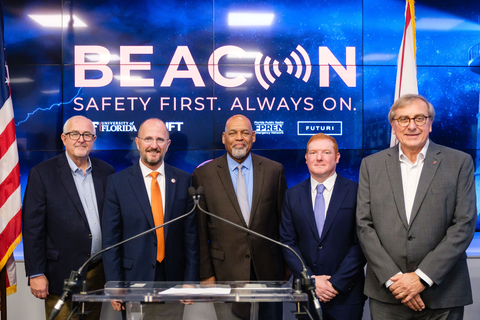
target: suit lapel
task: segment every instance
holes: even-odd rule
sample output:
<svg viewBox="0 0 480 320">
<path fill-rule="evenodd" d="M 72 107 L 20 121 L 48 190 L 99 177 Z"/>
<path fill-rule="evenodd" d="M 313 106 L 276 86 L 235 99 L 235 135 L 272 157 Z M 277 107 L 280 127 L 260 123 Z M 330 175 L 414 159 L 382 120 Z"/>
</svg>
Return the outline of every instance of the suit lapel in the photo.
<svg viewBox="0 0 480 320">
<path fill-rule="evenodd" d="M 342 204 L 346 196 L 348 191 L 343 187 L 345 182 L 341 176 L 337 174 L 336 180 L 334 186 L 332 195 L 330 200 L 329 205 L 326 216 L 324 227 L 322 233 L 322 239 L 325 237 L 333 223 Z"/>
<path fill-rule="evenodd" d="M 165 206 L 165 217 L 164 221 L 166 222 L 172 219 L 172 215 L 173 205 L 175 197 L 176 192 L 177 180 L 178 178 L 172 166 L 165 164 L 165 197 L 166 201 Z M 167 238 L 168 226 L 165 226 L 165 239 Z"/>
<path fill-rule="evenodd" d="M 430 141 L 420 178 L 418 185 L 417 190 L 412 208 L 410 220 L 410 225 L 412 224 L 416 216 L 425 197 L 431 183 L 440 165 L 442 158 L 439 150 L 436 144 Z"/>
<path fill-rule="evenodd" d="M 57 170 L 59 176 L 61 181 L 74 204 L 87 226 L 88 226 L 88 221 L 82 204 L 76 187 L 74 179 L 72 175 L 71 170 L 66 157 L 65 152 L 62 157 L 59 158 Z"/>
<path fill-rule="evenodd" d="M 250 222 L 256 220 L 253 220 L 256 212 L 256 208 L 257 208 L 262 197 L 262 193 L 264 180 L 264 168 L 261 160 L 252 153 L 253 177 L 253 186 L 252 205 L 249 225 L 251 225 Z"/>
<path fill-rule="evenodd" d="M 393 193 L 393 197 L 397 208 L 397 212 L 405 228 L 408 229 L 408 222 L 407 222 L 405 206 L 403 190 L 401 172 L 399 160 L 399 145 L 397 144 L 394 148 L 390 148 L 386 162 L 387 172 L 391 188 Z"/>
<path fill-rule="evenodd" d="M 222 156 L 221 162 L 217 166 L 217 173 L 225 191 L 237 214 L 237 215 L 244 225 L 242 226 L 247 227 L 247 225 L 245 224 L 243 216 L 241 212 L 233 185 L 231 177 L 229 170 L 226 154 Z M 255 186 L 254 189 L 255 191 Z"/>
<path fill-rule="evenodd" d="M 94 162 L 92 158 L 90 158 L 92 167 L 92 172 L 91 172 L 94 185 L 99 216 L 101 222 L 102 212 L 103 214 L 104 193 L 104 179 L 102 179 L 102 173 L 98 171 L 98 169 L 94 164 Z"/>
<path fill-rule="evenodd" d="M 302 212 L 305 217 L 310 228 L 317 242 L 321 241 L 320 240 L 318 232 L 316 225 L 316 222 L 314 213 L 314 209 L 312 205 L 313 201 L 312 198 L 311 185 L 310 178 L 302 182 L 302 186 L 300 189 L 300 194 L 298 195 L 300 203 L 302 208 Z"/>
<path fill-rule="evenodd" d="M 143 176 L 140 168 L 139 161 L 133 166 L 131 168 L 130 173 L 131 175 L 128 180 L 135 196 L 139 204 L 141 209 L 151 228 L 155 226 L 152 212 Z"/>
</svg>

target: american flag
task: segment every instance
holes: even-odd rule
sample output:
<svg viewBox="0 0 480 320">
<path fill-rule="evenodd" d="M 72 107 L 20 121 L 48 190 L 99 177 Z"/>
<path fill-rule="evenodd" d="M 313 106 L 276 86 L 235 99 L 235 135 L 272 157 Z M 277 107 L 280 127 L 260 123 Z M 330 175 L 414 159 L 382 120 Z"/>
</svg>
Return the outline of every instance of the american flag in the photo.
<svg viewBox="0 0 480 320">
<path fill-rule="evenodd" d="M 17 143 L 15 132 L 15 127 L 9 80 L 8 69 L 5 61 L 4 38 L 3 0 L 0 4 L 1 33 L 0 42 L 0 67 L 1 73 L 0 94 L 0 260 L 0 270 L 6 267 L 7 273 L 7 295 L 16 292 L 16 276 L 15 263 L 13 255 L 13 251 L 20 242 L 22 237 L 21 230 L 22 219 L 21 206 L 20 172 L 19 168 Z"/>
<path fill-rule="evenodd" d="M 405 94 L 418 94 L 416 66 L 416 46 L 415 21 L 414 0 L 406 0 L 405 19 L 404 33 L 397 61 L 397 72 L 395 94 L 394 100 L 396 100 Z M 391 141 L 390 145 L 393 146 L 398 142 L 392 130 Z"/>
</svg>

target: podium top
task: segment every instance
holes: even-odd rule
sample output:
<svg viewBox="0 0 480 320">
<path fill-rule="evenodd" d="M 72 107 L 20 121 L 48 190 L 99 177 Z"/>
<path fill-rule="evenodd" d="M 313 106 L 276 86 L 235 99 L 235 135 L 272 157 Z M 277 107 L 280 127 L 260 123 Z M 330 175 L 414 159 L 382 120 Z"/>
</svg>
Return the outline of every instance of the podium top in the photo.
<svg viewBox="0 0 480 320">
<path fill-rule="evenodd" d="M 197 282 L 123 282 L 113 281 L 106 284 L 104 289 L 83 293 L 73 295 L 73 301 L 82 302 L 104 302 L 115 300 L 138 302 L 177 302 L 181 300 L 189 300 L 197 302 L 293 302 L 308 301 L 306 293 L 297 293 L 293 290 L 290 282 L 286 281 L 243 281 L 217 282 L 208 285 Z"/>
</svg>

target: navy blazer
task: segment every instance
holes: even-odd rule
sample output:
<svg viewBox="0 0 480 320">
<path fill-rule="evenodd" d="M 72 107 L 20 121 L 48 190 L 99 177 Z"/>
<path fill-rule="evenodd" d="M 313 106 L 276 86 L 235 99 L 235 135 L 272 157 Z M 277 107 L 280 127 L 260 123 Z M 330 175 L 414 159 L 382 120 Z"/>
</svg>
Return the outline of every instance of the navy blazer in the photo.
<svg viewBox="0 0 480 320">
<path fill-rule="evenodd" d="M 102 222 L 103 238 L 103 248 L 108 247 L 154 227 L 154 222 L 150 204 L 139 162 L 111 176 L 108 181 Z M 147 234 L 104 253 L 103 256 L 106 281 L 154 281 L 157 250 L 157 240 L 155 231 Z M 166 275 L 168 281 L 195 281 L 199 280 L 198 269 L 198 233 L 196 212 L 165 227 L 165 253 Z M 191 185 L 191 174 L 166 164 L 165 163 L 165 222 L 181 216 L 193 208 L 193 200 L 188 194 L 188 189 Z"/>
<path fill-rule="evenodd" d="M 28 181 L 23 200 L 23 232 L 25 267 L 27 276 L 44 273 L 49 281 L 49 294 L 62 295 L 64 280 L 69 278 L 71 270 L 78 270 L 85 261 L 90 257 L 91 249 L 91 235 L 88 223 L 65 153 L 59 155 L 37 165 L 30 170 Z M 98 159 L 90 157 L 92 168 L 92 174 L 100 219 L 102 212 L 107 176 L 115 172 L 112 166 Z"/>
<path fill-rule="evenodd" d="M 294 249 L 303 259 L 310 275 L 331 275 L 330 282 L 341 292 L 329 303 L 349 304 L 362 303 L 367 298 L 363 295 L 364 277 L 364 268 L 366 260 L 362 252 L 356 232 L 356 201 L 358 184 L 337 174 L 332 196 L 329 205 L 321 238 L 319 238 L 315 220 L 312 202 L 310 178 L 287 190 L 282 210 L 282 219 L 280 229 L 280 241 Z M 283 248 L 284 254 L 287 263 L 295 276 L 299 279 L 302 267 L 296 256 L 290 250 Z"/>
</svg>

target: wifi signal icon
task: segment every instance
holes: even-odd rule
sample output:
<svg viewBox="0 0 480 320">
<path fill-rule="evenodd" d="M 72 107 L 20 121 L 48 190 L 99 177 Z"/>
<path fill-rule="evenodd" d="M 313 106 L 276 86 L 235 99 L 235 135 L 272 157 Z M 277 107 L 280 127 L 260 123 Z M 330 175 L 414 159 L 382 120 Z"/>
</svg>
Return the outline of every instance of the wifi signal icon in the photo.
<svg viewBox="0 0 480 320">
<path fill-rule="evenodd" d="M 258 52 L 255 62 L 255 75 L 260 84 L 266 89 L 268 89 L 282 73 L 279 68 L 279 63 L 276 59 L 271 63 L 272 59 L 266 55 L 264 60 L 262 54 Z M 287 73 L 292 74 L 296 67 L 295 77 L 300 79 L 302 75 L 304 67 L 305 65 L 305 72 L 302 79 L 305 83 L 309 80 L 311 73 L 312 66 L 308 55 L 304 48 L 298 45 L 296 49 L 300 54 L 293 50 L 290 55 L 294 62 L 293 64 L 289 57 L 285 58 L 284 62 L 287 67 Z M 266 81 L 262 74 L 262 68 L 266 79 Z M 303 57 L 304 63 L 302 63 L 301 55 Z M 273 70 L 274 75 L 273 75 L 271 70 Z"/>
<path fill-rule="evenodd" d="M 307 53 L 304 48 L 298 45 L 296 49 L 300 53 L 304 60 L 305 69 L 305 73 L 302 79 L 305 83 L 309 80 L 311 73 L 312 68 L 310 59 Z M 295 63 L 296 67 L 296 72 L 294 76 L 299 79 L 300 79 L 303 71 L 303 67 L 302 62 L 298 54 L 293 50 L 290 55 L 293 59 Z M 287 56 L 284 61 L 287 66 L 287 73 L 292 74 L 294 67 L 291 61 Z"/>
<path fill-rule="evenodd" d="M 279 62 L 275 59 L 271 65 L 271 57 L 266 56 L 262 64 L 261 63 L 263 56 L 261 53 L 258 53 L 255 62 L 255 74 L 257 79 L 264 89 L 268 89 L 270 85 L 264 80 L 261 71 L 261 67 L 263 64 L 263 69 L 266 77 L 268 81 L 272 84 L 275 82 L 276 78 L 272 74 L 269 67 L 272 67 L 273 71 L 277 78 L 282 74 L 279 68 Z"/>
</svg>

